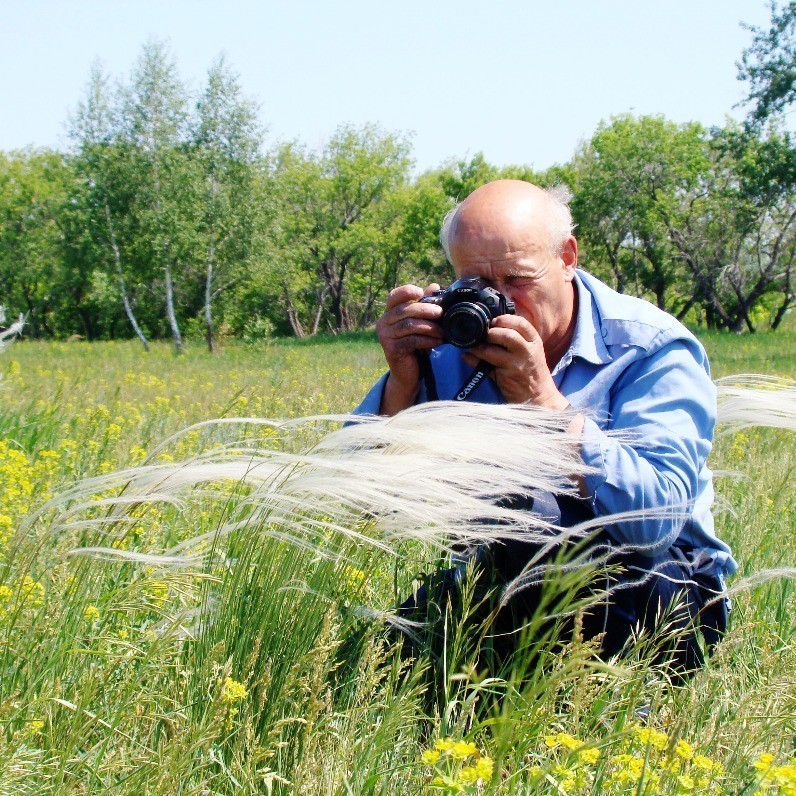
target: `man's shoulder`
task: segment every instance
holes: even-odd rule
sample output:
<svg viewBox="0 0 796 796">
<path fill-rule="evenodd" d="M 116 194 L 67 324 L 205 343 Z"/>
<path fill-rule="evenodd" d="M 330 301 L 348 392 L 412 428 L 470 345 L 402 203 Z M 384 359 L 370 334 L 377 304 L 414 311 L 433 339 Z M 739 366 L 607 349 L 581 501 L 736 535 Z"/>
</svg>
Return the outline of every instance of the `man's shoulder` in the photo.
<svg viewBox="0 0 796 796">
<path fill-rule="evenodd" d="M 643 299 L 618 292 L 584 270 L 578 269 L 578 274 L 583 284 L 590 294 L 599 316 L 602 335 L 607 346 L 634 346 L 647 350 L 655 349 L 673 340 L 678 339 L 697 342 L 695 337 L 686 327 L 670 314 Z"/>
</svg>

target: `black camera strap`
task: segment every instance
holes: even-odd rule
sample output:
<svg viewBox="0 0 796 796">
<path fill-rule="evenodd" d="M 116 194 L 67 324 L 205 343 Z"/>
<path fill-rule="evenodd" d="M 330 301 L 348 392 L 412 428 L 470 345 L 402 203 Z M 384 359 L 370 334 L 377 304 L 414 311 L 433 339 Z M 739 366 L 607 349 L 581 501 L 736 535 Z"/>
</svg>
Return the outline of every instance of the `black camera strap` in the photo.
<svg viewBox="0 0 796 796">
<path fill-rule="evenodd" d="M 452 400 L 459 401 L 467 400 L 484 379 L 493 371 L 494 366 L 480 359 L 476 367 L 463 383 Z M 422 378 L 426 388 L 426 396 L 428 401 L 435 401 L 439 400 L 436 381 L 431 364 L 429 352 L 425 350 L 417 350 L 417 354 Z"/>
<path fill-rule="evenodd" d="M 426 388 L 427 401 L 435 401 L 439 400 L 437 390 L 436 381 L 430 361 L 430 355 L 428 350 L 417 350 L 416 353 L 419 364 L 421 376 Z"/>
</svg>

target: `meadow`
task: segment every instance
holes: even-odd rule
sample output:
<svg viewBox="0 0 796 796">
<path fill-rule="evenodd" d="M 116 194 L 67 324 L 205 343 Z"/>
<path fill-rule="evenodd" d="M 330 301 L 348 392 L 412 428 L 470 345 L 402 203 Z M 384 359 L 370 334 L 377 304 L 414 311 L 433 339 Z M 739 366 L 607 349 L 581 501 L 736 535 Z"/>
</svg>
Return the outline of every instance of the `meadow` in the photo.
<svg viewBox="0 0 796 796">
<path fill-rule="evenodd" d="M 124 493 L 125 480 L 102 481 L 115 472 L 143 465 L 157 468 L 261 446 L 292 452 L 311 449 L 334 424 L 328 420 L 286 427 L 244 423 L 212 424 L 180 433 L 190 425 L 217 418 L 288 418 L 345 413 L 356 405 L 383 368 L 382 354 L 372 334 L 248 345 L 228 342 L 216 356 L 192 346 L 182 358 L 160 343 L 146 355 L 135 342 L 63 343 L 16 342 L 0 356 L 0 794 L 417 794 L 423 793 L 570 794 L 796 794 L 796 588 L 791 578 L 758 573 L 796 565 L 796 438 L 791 430 L 749 429 L 718 435 L 711 462 L 717 475 L 717 529 L 740 561 L 729 631 L 706 668 L 685 684 L 674 684 L 651 662 L 647 638 L 624 660 L 603 663 L 578 639 L 562 648 L 551 635 L 533 648 L 533 663 L 489 671 L 476 658 L 477 630 L 467 623 L 451 628 L 442 664 L 408 660 L 391 647 L 380 622 L 363 621 L 363 608 L 386 612 L 406 593 L 417 573 L 432 570 L 440 551 L 420 542 L 396 550 L 356 542 L 351 532 L 380 539 L 376 520 L 365 515 L 341 530 L 331 509 L 304 519 L 303 536 L 273 513 L 259 513 L 250 487 L 228 480 L 148 503 L 133 498 L 122 508 L 106 499 Z M 750 371 L 796 378 L 796 332 L 750 336 L 704 335 L 715 377 Z M 179 566 L 149 556 L 175 550 L 187 553 Z M 102 546 L 103 554 L 74 554 L 74 550 Z M 650 707 L 647 721 L 638 718 L 641 705 Z M 573 594 L 575 583 L 559 585 L 562 593 Z"/>
</svg>

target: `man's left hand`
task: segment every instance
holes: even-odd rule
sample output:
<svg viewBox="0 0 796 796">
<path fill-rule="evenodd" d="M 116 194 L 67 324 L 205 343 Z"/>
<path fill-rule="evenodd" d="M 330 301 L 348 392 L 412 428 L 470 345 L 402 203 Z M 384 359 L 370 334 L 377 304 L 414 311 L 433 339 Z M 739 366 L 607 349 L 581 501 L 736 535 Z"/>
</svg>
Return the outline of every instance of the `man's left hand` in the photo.
<svg viewBox="0 0 796 796">
<path fill-rule="evenodd" d="M 569 403 L 555 386 L 547 362 L 541 337 L 530 322 L 518 315 L 501 315 L 494 319 L 489 330 L 486 343 L 472 348 L 463 355 L 464 360 L 475 368 L 479 359 L 493 365 L 496 383 L 508 403 L 528 403 L 553 409 L 566 409 Z"/>
</svg>

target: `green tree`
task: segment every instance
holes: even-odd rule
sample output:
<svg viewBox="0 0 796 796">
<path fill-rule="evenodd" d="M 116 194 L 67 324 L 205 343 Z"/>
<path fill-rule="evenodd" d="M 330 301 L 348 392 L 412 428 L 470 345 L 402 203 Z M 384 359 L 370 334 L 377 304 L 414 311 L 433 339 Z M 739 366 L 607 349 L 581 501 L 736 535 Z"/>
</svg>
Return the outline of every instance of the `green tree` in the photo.
<svg viewBox="0 0 796 796">
<path fill-rule="evenodd" d="M 745 103 L 751 106 L 749 121 L 754 126 L 760 126 L 772 117 L 785 111 L 796 99 L 796 2 L 792 0 L 780 9 L 776 2 L 771 2 L 771 22 L 768 30 L 754 26 L 747 27 L 754 34 L 752 44 L 743 52 L 741 60 L 738 64 L 738 78 L 748 83 L 749 88 Z"/>
<path fill-rule="evenodd" d="M 68 195 L 71 173 L 62 155 L 48 150 L 30 150 L 20 152 L 0 153 L 0 294 L 10 315 L 26 313 L 28 333 L 34 336 L 57 334 L 68 297 L 62 289 L 68 274 L 64 267 L 64 235 L 60 216 Z"/>
<path fill-rule="evenodd" d="M 144 46 L 134 69 L 130 84 L 123 89 L 120 99 L 118 143 L 127 160 L 126 169 L 135 191 L 127 211 L 131 222 L 135 226 L 133 254 L 141 273 L 152 266 L 162 273 L 166 316 L 176 351 L 182 353 L 182 340 L 176 306 L 179 280 L 188 281 L 186 273 L 196 245 L 196 170 L 189 153 L 188 101 L 187 92 L 179 77 L 176 65 L 163 43 L 154 40 Z"/>
<path fill-rule="evenodd" d="M 711 167 L 701 178 L 699 190 L 688 197 L 682 196 L 673 213 L 665 218 L 671 239 L 690 271 L 702 298 L 709 325 L 722 327 L 738 332 L 745 327 L 752 333 L 756 328 L 755 317 L 762 308 L 761 319 L 770 315 L 765 310 L 766 301 L 772 299 L 780 304 L 770 323 L 776 328 L 794 299 L 793 282 L 794 246 L 796 242 L 796 152 L 788 135 L 771 133 L 763 136 L 732 125 L 712 132 L 710 140 Z"/>
<path fill-rule="evenodd" d="M 214 346 L 213 301 L 246 276 L 262 242 L 262 224 L 267 216 L 266 197 L 260 189 L 265 183 L 258 175 L 263 166 L 261 150 L 263 133 L 257 121 L 255 105 L 243 98 L 238 79 L 222 56 L 210 69 L 205 89 L 198 102 L 191 157 L 198 170 L 198 240 L 200 246 L 196 254 L 204 253 L 203 310 L 208 348 L 212 353 Z"/>
<path fill-rule="evenodd" d="M 71 118 L 69 133 L 75 147 L 73 162 L 77 178 L 73 201 L 72 250 L 78 252 L 77 261 L 94 263 L 91 280 L 100 293 L 109 294 L 105 274 L 112 274 L 117 286 L 126 317 L 145 350 L 149 349 L 146 335 L 136 315 L 135 285 L 146 280 L 144 275 L 135 273 L 131 253 L 132 247 L 130 239 L 131 207 L 134 200 L 136 182 L 130 148 L 122 145 L 118 113 L 114 107 L 106 76 L 99 64 L 94 63 L 85 94 Z M 93 323 L 86 317 L 84 324 L 90 337 Z"/>
<path fill-rule="evenodd" d="M 694 312 L 712 327 L 755 330 L 755 315 L 766 314 L 763 308 L 773 300 L 779 305 L 772 323 L 778 323 L 793 300 L 792 267 L 794 152 L 788 135 L 756 133 L 731 126 L 709 132 L 694 123 L 677 125 L 660 117 L 621 116 L 602 126 L 577 154 L 569 167 L 575 194 L 573 209 L 588 261 L 594 270 L 609 276 L 620 290 L 651 296 L 659 306 L 682 318 Z"/>
<path fill-rule="evenodd" d="M 283 147 L 276 157 L 273 192 L 280 198 L 281 206 L 272 231 L 269 274 L 270 284 L 278 288 L 281 306 L 294 333 L 299 336 L 315 333 L 323 327 L 335 332 L 359 328 L 372 320 L 373 301 L 368 299 L 381 291 L 394 279 L 395 265 L 386 258 L 385 234 L 397 228 L 388 212 L 401 204 L 387 200 L 408 184 L 410 166 L 409 145 L 405 138 L 384 132 L 374 126 L 359 128 L 344 126 L 339 129 L 320 153 L 312 153 L 293 145 Z"/>
<path fill-rule="evenodd" d="M 593 137 L 580 148 L 571 163 L 572 185 L 575 194 L 572 207 L 588 261 L 598 273 L 609 278 L 620 292 L 648 294 L 658 306 L 682 317 L 696 301 L 670 238 L 665 218 L 671 214 L 679 196 L 692 194 L 708 167 L 709 160 L 703 128 L 694 122 L 678 125 L 659 116 L 636 117 L 625 115 L 600 124 Z"/>
</svg>

